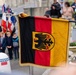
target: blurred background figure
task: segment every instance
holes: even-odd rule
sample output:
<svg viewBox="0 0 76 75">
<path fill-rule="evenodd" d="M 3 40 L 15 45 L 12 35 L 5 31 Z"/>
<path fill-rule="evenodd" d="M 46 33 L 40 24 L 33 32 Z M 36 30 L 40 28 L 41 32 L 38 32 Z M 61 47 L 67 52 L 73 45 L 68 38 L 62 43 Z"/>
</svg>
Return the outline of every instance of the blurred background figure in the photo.
<svg viewBox="0 0 76 75">
<path fill-rule="evenodd" d="M 61 11 L 60 13 L 61 8 L 60 4 L 56 1 L 58 0 L 54 0 L 54 3 L 52 4 L 50 9 L 46 8 L 46 11 L 44 16 L 49 17 L 56 18 L 60 18 L 61 16 Z"/>
<path fill-rule="evenodd" d="M 60 6 L 59 2 L 56 1 L 58 0 L 54 0 L 54 3 L 51 5 L 54 5 L 56 10 L 60 12 L 58 12 L 59 17 L 61 17 L 61 11 L 60 13 L 61 9 L 61 4 Z"/>
<path fill-rule="evenodd" d="M 13 49 L 15 60 L 19 58 L 19 41 L 18 37 L 16 33 L 14 33 L 12 38 L 13 44 Z"/>
<path fill-rule="evenodd" d="M 69 2 L 65 2 L 62 12 L 64 12 L 62 14 L 62 18 L 64 18 L 70 20 L 72 19 L 73 12 L 74 12 L 72 7 L 71 7 Z"/>
<path fill-rule="evenodd" d="M 74 11 L 74 15 L 73 16 L 76 21 L 76 0 L 74 0 L 74 1 L 71 6 L 72 6 L 72 7 Z"/>
<path fill-rule="evenodd" d="M 60 17 L 59 12 L 56 8 L 56 5 L 52 5 L 51 8 L 50 12 L 50 16 L 53 18 L 59 18 Z"/>
<path fill-rule="evenodd" d="M 63 0 L 61 0 L 60 3 L 61 8 L 65 7 L 64 6 L 64 4 Z"/>
<path fill-rule="evenodd" d="M 60 11 L 62 16 L 62 10 L 64 6 L 64 1 L 62 0 L 60 2 L 61 10 Z"/>
<path fill-rule="evenodd" d="M 48 7 L 47 9 L 46 7 L 44 16 L 46 17 L 50 17 L 50 11 Z"/>
<path fill-rule="evenodd" d="M 1 52 L 5 53 L 6 45 L 6 38 L 4 36 L 3 32 L 0 32 L 0 52 Z"/>
<path fill-rule="evenodd" d="M 72 6 L 73 9 L 76 13 L 76 0 L 74 0 L 74 1 L 71 6 Z"/>
<path fill-rule="evenodd" d="M 13 52 L 12 48 L 13 50 L 13 43 L 12 39 L 11 32 L 7 31 L 6 36 L 6 45 L 7 47 L 10 60 L 14 59 L 13 58 L 13 55 L 12 50 Z"/>
<path fill-rule="evenodd" d="M 2 30 L 2 27 L 0 25 L 0 52 L 4 52 L 5 53 L 6 46 L 6 42 L 5 35 Z"/>
</svg>

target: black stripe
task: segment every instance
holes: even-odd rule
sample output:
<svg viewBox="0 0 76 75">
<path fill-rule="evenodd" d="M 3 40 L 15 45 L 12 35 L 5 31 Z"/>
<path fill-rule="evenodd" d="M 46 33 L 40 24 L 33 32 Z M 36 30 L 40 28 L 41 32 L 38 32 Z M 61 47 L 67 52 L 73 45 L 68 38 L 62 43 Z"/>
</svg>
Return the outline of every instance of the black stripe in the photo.
<svg viewBox="0 0 76 75">
<path fill-rule="evenodd" d="M 21 44 L 20 42 L 21 46 L 21 63 L 34 63 L 34 56 L 35 52 L 36 51 L 32 50 L 32 31 L 35 31 L 35 24 L 34 20 L 35 22 L 34 17 L 27 17 L 25 18 L 19 18 L 20 32 L 20 36 Z"/>
</svg>

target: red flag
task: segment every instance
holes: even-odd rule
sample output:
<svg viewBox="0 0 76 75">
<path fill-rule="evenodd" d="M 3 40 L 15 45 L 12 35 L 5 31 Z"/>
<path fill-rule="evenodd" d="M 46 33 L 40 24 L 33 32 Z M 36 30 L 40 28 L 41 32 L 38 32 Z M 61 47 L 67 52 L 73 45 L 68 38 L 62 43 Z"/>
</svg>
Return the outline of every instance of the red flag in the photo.
<svg viewBox="0 0 76 75">
<path fill-rule="evenodd" d="M 3 32 L 6 32 L 7 28 L 6 21 L 6 14 L 4 12 L 2 18 L 2 23 L 1 24 Z"/>
<path fill-rule="evenodd" d="M 11 33 L 12 31 L 14 26 L 13 25 L 11 19 L 11 17 L 9 15 L 8 22 L 8 29 Z"/>
<path fill-rule="evenodd" d="M 11 26 L 12 24 L 9 16 L 8 21 L 8 29 L 11 33 Z"/>
</svg>

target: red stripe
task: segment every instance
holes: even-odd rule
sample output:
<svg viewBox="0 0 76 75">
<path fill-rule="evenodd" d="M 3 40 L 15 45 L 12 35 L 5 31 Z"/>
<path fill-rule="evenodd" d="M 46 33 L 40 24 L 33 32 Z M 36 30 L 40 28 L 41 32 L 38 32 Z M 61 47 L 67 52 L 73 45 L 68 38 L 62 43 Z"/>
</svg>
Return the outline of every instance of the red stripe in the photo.
<svg viewBox="0 0 76 75">
<path fill-rule="evenodd" d="M 8 23 L 8 28 L 11 33 L 12 29 L 11 31 L 11 25 L 12 25 L 9 21 Z"/>
<path fill-rule="evenodd" d="M 2 20 L 2 22 L 3 32 L 6 32 L 6 27 L 7 29 L 6 22 L 7 21 Z"/>
<path fill-rule="evenodd" d="M 51 34 L 52 30 L 51 27 L 52 29 L 51 25 L 52 27 L 51 20 L 51 19 L 40 18 L 36 17 L 35 20 L 35 31 L 40 32 L 46 32 L 50 34 Z M 35 64 L 46 66 L 49 66 L 50 64 L 50 51 L 43 51 L 45 52 L 41 51 L 37 51 L 36 49 L 35 54 Z"/>
</svg>

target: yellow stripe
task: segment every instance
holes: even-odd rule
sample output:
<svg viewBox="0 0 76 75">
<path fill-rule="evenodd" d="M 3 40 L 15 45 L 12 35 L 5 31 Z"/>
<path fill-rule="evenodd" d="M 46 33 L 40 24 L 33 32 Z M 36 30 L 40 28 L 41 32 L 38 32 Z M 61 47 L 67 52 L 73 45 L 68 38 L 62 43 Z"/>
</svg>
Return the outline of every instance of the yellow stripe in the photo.
<svg viewBox="0 0 76 75">
<path fill-rule="evenodd" d="M 50 59 L 51 57 L 50 64 L 52 66 L 56 66 L 67 61 L 67 49 L 68 45 L 69 31 L 69 22 L 66 20 L 59 19 L 61 20 L 57 19 L 59 20 L 56 19 L 52 19 L 52 34 L 55 39 L 55 45 L 53 49 L 51 51 L 51 55 Z"/>
<path fill-rule="evenodd" d="M 57 19 L 59 18 L 52 18 L 52 20 L 56 21 L 60 22 L 58 21 L 63 22 L 68 22 L 68 20 L 61 18 Z"/>
</svg>

